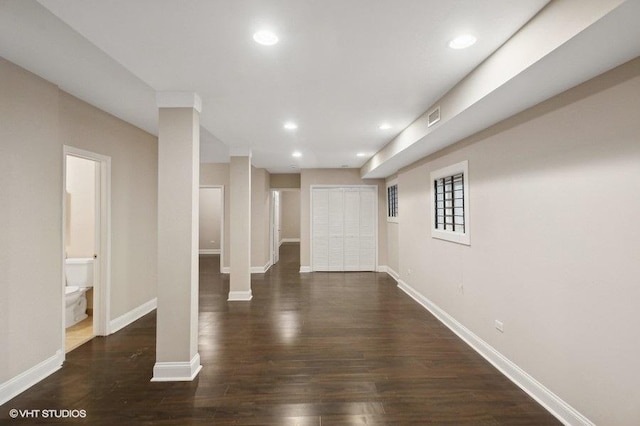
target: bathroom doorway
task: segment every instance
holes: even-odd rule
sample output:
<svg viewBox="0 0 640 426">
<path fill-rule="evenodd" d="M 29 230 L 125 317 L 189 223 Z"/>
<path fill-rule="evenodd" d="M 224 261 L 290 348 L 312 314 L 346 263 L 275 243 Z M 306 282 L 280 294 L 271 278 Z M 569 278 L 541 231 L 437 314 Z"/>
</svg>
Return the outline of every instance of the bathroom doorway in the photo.
<svg viewBox="0 0 640 426">
<path fill-rule="evenodd" d="M 72 147 L 64 146 L 63 209 L 63 297 L 62 346 L 66 353 L 87 342 L 97 335 L 108 335 L 109 306 L 108 301 L 109 277 L 109 206 L 110 158 Z"/>
</svg>

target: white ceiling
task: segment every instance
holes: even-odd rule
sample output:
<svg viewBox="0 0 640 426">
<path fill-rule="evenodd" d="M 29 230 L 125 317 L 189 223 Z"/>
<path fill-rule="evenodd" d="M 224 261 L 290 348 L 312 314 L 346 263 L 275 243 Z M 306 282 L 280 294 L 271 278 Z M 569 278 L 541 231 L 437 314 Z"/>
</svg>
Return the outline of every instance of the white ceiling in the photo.
<svg viewBox="0 0 640 426">
<path fill-rule="evenodd" d="M 276 172 L 293 172 L 291 164 L 301 168 L 350 166 L 359 168 L 369 157 L 356 158 L 358 151 L 373 155 L 481 62 L 542 8 L 548 0 L 454 0 L 440 1 L 418 0 L 232 0 L 38 0 L 46 9 L 33 1 L 5 0 L 0 1 L 0 55 L 59 85 L 62 89 L 150 132 L 158 132 L 154 91 L 174 90 L 195 91 L 202 97 L 203 157 L 206 161 L 226 161 L 229 147 L 252 149 L 254 165 Z M 469 49 L 458 51 L 448 48 L 447 42 L 462 32 L 472 32 L 479 41 Z M 281 42 L 268 48 L 257 44 L 252 39 L 253 32 L 268 27 L 278 34 Z M 290 119 L 300 127 L 292 132 L 281 127 Z M 385 120 L 394 127 L 381 132 L 377 126 Z M 298 160 L 290 157 L 294 149 L 304 153 Z"/>
</svg>

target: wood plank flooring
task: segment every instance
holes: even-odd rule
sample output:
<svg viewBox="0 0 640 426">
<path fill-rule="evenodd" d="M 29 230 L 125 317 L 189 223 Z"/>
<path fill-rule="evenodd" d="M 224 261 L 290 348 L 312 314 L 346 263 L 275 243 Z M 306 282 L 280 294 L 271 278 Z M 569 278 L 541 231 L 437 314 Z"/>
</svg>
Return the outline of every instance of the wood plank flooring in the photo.
<svg viewBox="0 0 640 426">
<path fill-rule="evenodd" d="M 219 273 L 218 256 L 201 257 L 199 353 L 204 367 L 194 382 L 150 383 L 155 357 L 155 312 L 107 338 L 97 337 L 69 354 L 62 370 L 0 407 L 0 424 L 74 423 L 115 425 L 134 424 L 184 425 L 193 424 L 238 425 L 536 425 L 558 425 L 558 421 L 496 370 L 419 305 L 399 290 L 387 274 L 365 273 L 298 273 L 299 246 L 295 243 L 282 245 L 280 263 L 265 274 L 252 276 L 252 302 L 227 302 L 228 277 Z M 85 409 L 87 414 L 85 419 L 48 419 L 10 420 L 7 412 L 11 409 Z"/>
<path fill-rule="evenodd" d="M 88 317 L 76 324 L 65 329 L 65 352 L 68 353 L 73 350 L 94 338 L 93 329 L 93 316 L 88 316 Z"/>
</svg>

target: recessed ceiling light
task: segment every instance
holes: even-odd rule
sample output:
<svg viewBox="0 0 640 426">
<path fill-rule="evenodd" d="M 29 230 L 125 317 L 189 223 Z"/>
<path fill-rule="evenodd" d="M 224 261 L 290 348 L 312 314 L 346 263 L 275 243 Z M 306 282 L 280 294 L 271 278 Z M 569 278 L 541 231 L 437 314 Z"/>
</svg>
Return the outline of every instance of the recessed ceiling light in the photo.
<svg viewBox="0 0 640 426">
<path fill-rule="evenodd" d="M 360 152 L 356 154 L 358 158 L 359 157 L 366 157 L 367 155 L 366 153 Z"/>
<path fill-rule="evenodd" d="M 341 165 L 341 168 L 349 168 L 349 165 Z"/>
<path fill-rule="evenodd" d="M 449 42 L 449 47 L 453 49 L 463 49 L 472 46 L 477 40 L 475 36 L 468 34 L 463 34 L 456 37 Z"/>
<path fill-rule="evenodd" d="M 284 124 L 284 128 L 290 130 L 294 130 L 298 128 L 297 124 L 296 124 L 292 122 L 287 122 Z"/>
<path fill-rule="evenodd" d="M 302 156 L 302 153 L 298 151 L 294 151 L 292 154 L 292 156 L 297 158 Z"/>
<path fill-rule="evenodd" d="M 254 33 L 253 38 L 259 44 L 268 46 L 275 45 L 280 39 L 272 32 L 266 30 L 262 30 Z"/>
<path fill-rule="evenodd" d="M 387 123 L 383 123 L 378 126 L 378 127 L 380 130 L 384 130 L 391 129 L 391 125 Z"/>
</svg>

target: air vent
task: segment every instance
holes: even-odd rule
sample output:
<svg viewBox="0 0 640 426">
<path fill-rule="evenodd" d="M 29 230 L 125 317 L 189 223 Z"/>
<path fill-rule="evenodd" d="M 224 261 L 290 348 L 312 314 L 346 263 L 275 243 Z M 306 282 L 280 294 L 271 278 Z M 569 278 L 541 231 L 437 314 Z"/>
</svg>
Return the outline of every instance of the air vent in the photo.
<svg viewBox="0 0 640 426">
<path fill-rule="evenodd" d="M 429 127 L 440 121 L 440 106 L 438 106 L 428 114 L 428 127 Z"/>
</svg>

